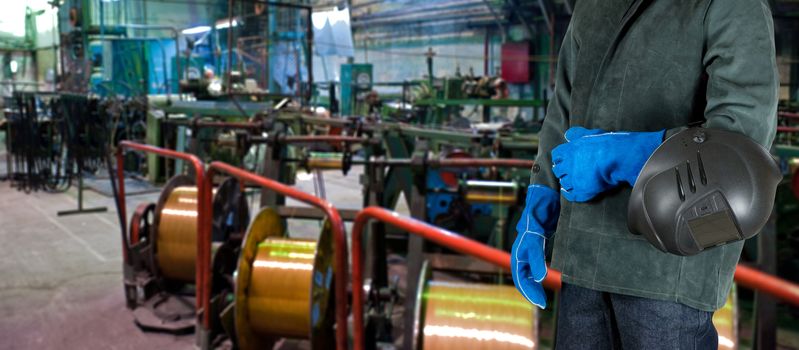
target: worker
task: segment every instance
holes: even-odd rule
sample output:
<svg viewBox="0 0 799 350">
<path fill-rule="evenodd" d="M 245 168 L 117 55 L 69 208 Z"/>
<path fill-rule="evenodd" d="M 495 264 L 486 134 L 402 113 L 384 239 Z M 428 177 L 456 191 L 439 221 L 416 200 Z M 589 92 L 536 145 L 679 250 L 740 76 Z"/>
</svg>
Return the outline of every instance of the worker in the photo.
<svg viewBox="0 0 799 350">
<path fill-rule="evenodd" d="M 671 1 L 657 0 L 579 0 L 576 5 L 559 54 L 554 92 L 539 136 L 539 149 L 511 257 L 513 281 L 522 295 L 532 303 L 544 309 L 547 297 L 540 284 L 546 275 L 544 247 L 547 238 L 553 238 L 552 266 L 563 273 L 555 341 L 556 349 L 716 349 L 719 339 L 711 315 L 725 303 L 744 242 L 736 242 L 687 257 L 660 252 L 641 237 L 628 232 L 626 215 L 631 189 L 650 154 L 668 137 L 690 126 L 728 130 L 746 135 L 768 149 L 775 136 L 778 89 L 773 23 L 768 4 L 763 0 L 723 0 Z"/>
</svg>

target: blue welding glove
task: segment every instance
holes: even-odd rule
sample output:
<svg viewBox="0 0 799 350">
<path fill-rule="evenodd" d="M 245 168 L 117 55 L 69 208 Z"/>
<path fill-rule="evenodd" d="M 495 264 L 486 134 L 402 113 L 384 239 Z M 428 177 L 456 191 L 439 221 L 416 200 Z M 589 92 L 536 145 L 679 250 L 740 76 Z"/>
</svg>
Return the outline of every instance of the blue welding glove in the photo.
<svg viewBox="0 0 799 350">
<path fill-rule="evenodd" d="M 526 203 L 522 216 L 516 226 L 517 236 L 511 251 L 511 271 L 514 284 L 521 294 L 531 303 L 543 309 L 546 305 L 546 295 L 541 284 L 547 273 L 544 248 L 546 238 L 555 231 L 560 211 L 560 195 L 554 190 L 548 187 L 539 185 L 530 185 L 527 190 Z"/>
<path fill-rule="evenodd" d="M 568 200 L 574 202 L 587 202 L 601 193 L 625 183 L 633 186 L 642 168 L 650 156 L 661 143 L 663 139 L 665 131 L 649 132 L 608 132 L 598 129 L 591 130 L 580 127 L 572 127 L 564 134 L 567 142 L 556 147 L 552 151 L 553 173 L 560 179 L 561 193 Z"/>
</svg>

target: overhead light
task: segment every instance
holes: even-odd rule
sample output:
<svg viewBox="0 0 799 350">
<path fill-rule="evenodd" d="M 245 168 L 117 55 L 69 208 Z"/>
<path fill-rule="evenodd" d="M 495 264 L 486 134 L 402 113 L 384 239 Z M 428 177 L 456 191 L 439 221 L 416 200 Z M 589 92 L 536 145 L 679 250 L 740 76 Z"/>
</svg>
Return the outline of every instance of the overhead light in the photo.
<svg viewBox="0 0 799 350">
<path fill-rule="evenodd" d="M 205 33 L 210 31 L 212 27 L 208 26 L 196 26 L 198 27 L 193 27 L 182 30 L 182 34 L 187 35 L 193 35 Z"/>
<path fill-rule="evenodd" d="M 215 29 L 218 29 L 216 30 L 225 29 L 231 27 L 231 24 L 233 28 L 234 27 L 238 26 L 238 23 L 236 19 L 232 20 L 232 22 L 226 19 L 225 20 L 221 20 L 216 22 Z"/>
</svg>

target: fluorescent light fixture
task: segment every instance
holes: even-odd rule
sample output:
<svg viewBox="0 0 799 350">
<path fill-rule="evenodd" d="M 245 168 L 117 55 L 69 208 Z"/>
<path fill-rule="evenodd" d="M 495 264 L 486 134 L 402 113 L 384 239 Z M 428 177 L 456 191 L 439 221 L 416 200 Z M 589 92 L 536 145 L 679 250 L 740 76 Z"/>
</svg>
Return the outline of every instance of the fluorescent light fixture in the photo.
<svg viewBox="0 0 799 350">
<path fill-rule="evenodd" d="M 238 22 L 234 19 L 231 25 L 231 21 L 225 19 L 216 22 L 215 29 L 219 30 L 229 28 L 232 24 L 232 28 L 238 26 Z"/>
<path fill-rule="evenodd" d="M 187 35 L 193 35 L 205 33 L 210 31 L 212 27 L 208 26 L 196 26 L 198 27 L 193 27 L 182 30 L 182 34 Z"/>
</svg>

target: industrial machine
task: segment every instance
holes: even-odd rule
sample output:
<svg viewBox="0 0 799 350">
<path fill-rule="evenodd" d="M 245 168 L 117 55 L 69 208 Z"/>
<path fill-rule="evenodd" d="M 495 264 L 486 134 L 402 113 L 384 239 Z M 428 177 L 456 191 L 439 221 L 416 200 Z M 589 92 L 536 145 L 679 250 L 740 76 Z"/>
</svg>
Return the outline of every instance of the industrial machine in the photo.
<svg viewBox="0 0 799 350">
<path fill-rule="evenodd" d="M 22 190 L 62 191 L 81 174 L 112 170 L 123 241 L 125 298 L 139 328 L 185 335 L 194 331 L 199 348 L 267 349 L 281 341 L 297 341 L 314 349 L 378 349 L 446 349 L 457 348 L 536 349 L 550 346 L 540 330 L 552 311 L 537 311 L 516 292 L 509 280 L 507 253 L 512 244 L 538 142 L 537 131 L 545 99 L 511 99 L 508 94 L 509 78 L 531 77 L 529 61 L 518 64 L 523 73 L 499 76 L 467 74 L 433 76 L 433 51 L 429 51 L 427 77 L 400 82 L 380 82 L 371 63 L 350 63 L 341 66 L 341 82 L 329 84 L 331 114 L 308 107 L 322 85 L 313 85 L 311 6 L 269 2 L 231 2 L 227 15 L 205 26 L 184 30 L 180 39 L 176 28 L 130 24 L 103 14 L 122 10 L 121 2 L 77 0 L 62 2 L 60 94 L 19 94 L 14 97 L 17 107 L 7 123 L 11 177 Z M 777 153 L 783 158 L 787 182 L 782 185 L 779 230 L 793 243 L 799 183 L 794 112 L 782 111 Z M 361 177 L 352 176 L 352 189 L 361 190 L 363 209 L 338 210 L 325 200 L 324 172 L 351 174 L 361 169 Z M 126 215 L 125 172 L 147 173 L 155 183 L 166 180 L 157 202 L 138 205 L 129 221 Z M 738 287 L 713 319 L 720 333 L 720 349 L 736 348 L 738 341 Z M 799 302 L 793 285 L 743 268 L 739 286 L 761 288 L 795 304 Z M 314 172 L 317 191 L 313 196 L 290 188 L 300 171 Z M 745 256 L 752 262 L 770 256 L 764 249 L 776 249 L 774 242 L 762 242 Z M 510 108 L 527 108 L 533 118 L 505 118 L 498 112 Z M 318 226 L 301 233 L 290 229 L 289 221 L 311 219 Z M 768 302 L 775 303 L 758 291 L 758 319 L 768 321 Z M 792 278 L 795 271 L 770 271 L 768 261 L 758 261 L 758 268 Z M 559 286 L 559 274 L 552 270 L 546 286 L 555 292 Z M 378 95 L 380 87 L 401 88 L 401 96 Z M 165 37 L 149 38 L 132 35 L 141 31 L 164 31 Z M 507 44 L 502 49 L 530 54 L 530 46 Z M 250 207 L 247 198 L 260 190 L 260 205 Z M 405 204 L 410 210 L 410 218 L 392 211 Z M 790 251 L 779 254 L 789 267 L 794 260 Z M 355 221 L 350 235 L 346 235 L 344 221 Z M 765 334 L 769 325 L 757 324 L 758 334 Z M 340 109 L 333 107 L 338 84 Z M 116 150 L 116 165 L 106 158 Z M 290 205 L 290 198 L 311 206 Z M 352 240 L 351 257 L 347 249 L 347 238 Z"/>
<path fill-rule="evenodd" d="M 157 310 L 167 292 L 179 298 L 174 285 L 194 282 L 195 308 L 187 307 L 183 322 L 196 321 L 197 344 L 202 348 L 211 348 L 228 342 L 241 349 L 269 347 L 280 339 L 309 342 L 311 348 L 345 348 L 350 340 L 356 349 L 378 348 L 443 349 L 455 347 L 474 348 L 479 344 L 506 349 L 535 349 L 541 346 L 538 312 L 517 293 L 502 270 L 509 267 L 509 256 L 502 250 L 374 205 L 356 213 L 352 230 L 352 336 L 348 335 L 347 250 L 342 214 L 326 201 L 266 178 L 221 162 L 213 162 L 207 168 L 195 156 L 125 141 L 119 147 L 183 159 L 192 164 L 197 180 L 181 177 L 173 179 L 162 194 L 159 203 L 140 206 L 133 218 L 126 243 L 126 294 L 137 310 Z M 382 273 L 374 257 L 396 266 L 374 241 L 386 231 L 371 231 L 370 219 L 459 253 L 473 256 L 489 264 L 478 268 L 466 258 L 463 266 L 442 269 L 426 258 L 418 272 L 408 269 L 409 279 L 417 280 L 414 286 L 400 287 L 395 277 L 389 285 L 381 285 L 378 276 Z M 246 204 L 241 202 L 241 188 L 252 185 L 311 205 L 325 221 L 313 238 L 288 231 L 285 223 L 293 209 L 281 205 L 265 206 L 250 220 L 244 215 Z M 735 277 L 740 285 L 759 289 L 793 303 L 799 303 L 796 286 L 741 265 Z M 720 337 L 720 350 L 737 347 L 736 299 L 734 289 L 726 305 L 714 318 Z M 559 272 L 551 271 L 544 285 L 556 289 L 559 284 Z M 124 218 L 124 180 L 119 176 L 120 196 L 117 203 Z M 155 295 L 159 285 L 165 287 L 150 302 L 141 296 Z M 218 186 L 212 185 L 221 178 L 227 178 Z M 483 188 L 473 196 L 485 196 Z M 153 315 L 168 315 L 163 309 Z M 125 159 L 120 151 L 116 159 Z M 192 328 L 183 324 L 184 332 Z"/>
<path fill-rule="evenodd" d="M 157 203 L 144 203 L 137 207 L 131 220 L 129 242 L 130 246 L 125 265 L 125 293 L 128 307 L 134 310 L 135 321 L 142 329 L 184 333 L 193 331 L 195 326 L 195 309 L 190 301 L 196 289 L 198 232 L 197 218 L 200 198 L 196 180 L 181 174 L 169 180 L 163 188 Z M 227 179 L 213 190 L 214 195 L 213 204 L 215 216 L 212 221 L 212 252 L 214 264 L 213 296 L 223 296 L 233 291 L 232 277 L 246 226 L 249 222 L 249 209 L 238 182 L 234 179 Z M 213 297 L 218 308 L 223 301 Z"/>
</svg>

